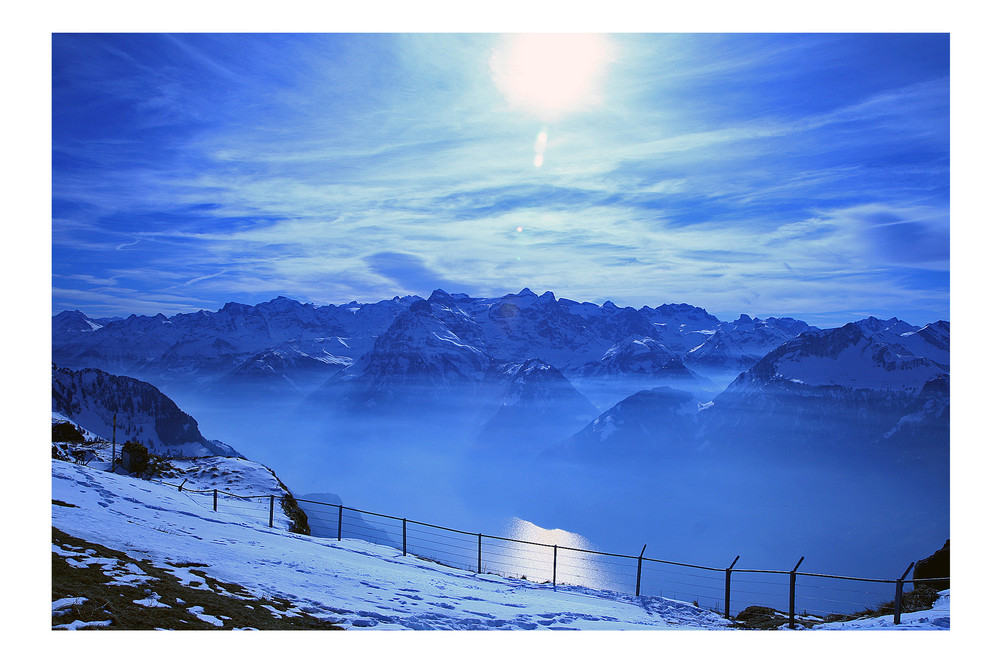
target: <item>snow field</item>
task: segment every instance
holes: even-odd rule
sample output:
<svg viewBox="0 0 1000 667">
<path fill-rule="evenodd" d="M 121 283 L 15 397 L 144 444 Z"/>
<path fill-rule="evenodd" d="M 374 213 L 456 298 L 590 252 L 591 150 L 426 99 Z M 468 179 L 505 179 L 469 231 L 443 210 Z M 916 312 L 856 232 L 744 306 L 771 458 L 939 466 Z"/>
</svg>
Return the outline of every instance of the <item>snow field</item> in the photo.
<svg viewBox="0 0 1000 667">
<path fill-rule="evenodd" d="M 276 596 L 293 601 L 294 609 L 353 629 L 542 629 L 597 630 L 628 629 L 662 630 L 727 629 L 733 626 L 717 614 L 687 603 L 650 595 L 636 596 L 569 585 L 549 585 L 457 570 L 410 555 L 405 557 L 395 548 L 355 540 L 301 536 L 273 527 L 220 511 L 168 486 L 56 460 L 52 461 L 53 526 L 79 538 L 103 544 L 172 571 L 189 585 L 199 585 L 198 576 L 169 563 L 197 561 L 208 577 L 240 585 L 259 597 Z M 893 626 L 891 617 L 826 625 L 827 630 L 950 629 L 950 597 L 945 594 L 932 611 L 904 614 L 902 626 Z M 54 602 L 53 613 L 75 602 L 68 600 Z M 118 578 L 139 577 L 138 572 L 116 572 Z M 161 604 L 155 599 L 134 601 L 149 606 Z"/>
<path fill-rule="evenodd" d="M 237 521 L 196 503 L 188 495 L 156 483 L 108 473 L 60 461 L 53 461 L 53 498 L 61 503 L 52 505 L 53 526 L 82 539 L 97 542 L 166 568 L 170 562 L 195 560 L 209 565 L 203 569 L 208 576 L 240 585 L 261 596 L 276 595 L 292 601 L 305 612 L 351 628 L 420 629 L 725 629 L 729 624 L 719 616 L 686 603 L 586 589 L 578 586 L 551 586 L 456 570 L 401 553 L 393 548 L 358 541 L 308 537 Z"/>
</svg>

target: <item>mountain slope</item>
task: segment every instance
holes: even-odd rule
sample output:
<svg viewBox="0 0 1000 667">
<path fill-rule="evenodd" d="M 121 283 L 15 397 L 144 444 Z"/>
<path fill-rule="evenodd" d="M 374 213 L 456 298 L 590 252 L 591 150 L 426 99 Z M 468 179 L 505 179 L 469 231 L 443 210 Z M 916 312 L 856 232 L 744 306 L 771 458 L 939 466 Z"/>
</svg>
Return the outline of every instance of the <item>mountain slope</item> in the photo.
<svg viewBox="0 0 1000 667">
<path fill-rule="evenodd" d="M 690 370 L 684 363 L 681 355 L 673 351 L 664 343 L 649 337 L 625 339 L 607 350 L 599 360 L 588 362 L 568 372 L 578 388 L 598 406 L 606 409 L 639 391 L 664 386 L 669 386 L 693 393 L 699 400 L 708 401 L 718 392 L 718 388 L 708 379 Z"/>
<path fill-rule="evenodd" d="M 114 373 L 127 374 L 158 385 L 204 382 L 233 371 L 256 356 L 271 350 L 293 347 L 321 362 L 342 357 L 356 359 L 369 350 L 374 341 L 416 297 L 398 297 L 372 304 L 353 303 L 318 307 L 281 297 L 253 306 L 229 302 L 215 313 L 204 310 L 167 317 L 161 314 L 152 317 L 131 315 L 127 318 L 90 319 L 77 311 L 65 311 L 53 316 L 52 327 L 54 364 L 74 369 L 93 367 Z M 289 380 L 289 375 L 279 372 L 273 379 L 279 385 Z M 239 372 L 229 380 L 239 379 Z M 300 378 L 290 377 L 293 384 Z"/>
<path fill-rule="evenodd" d="M 397 549 L 356 541 L 296 535 L 254 519 L 191 503 L 191 496 L 153 482 L 115 475 L 60 461 L 53 461 L 53 526 L 66 533 L 146 561 L 196 586 L 208 579 L 237 585 L 253 598 L 278 597 L 289 602 L 284 613 L 317 618 L 349 628 L 416 629 L 723 629 L 731 625 L 717 614 L 691 604 L 648 596 L 641 597 L 564 585 L 559 587 L 453 569 L 415 556 L 402 556 Z M 158 604 L 181 605 L 173 599 L 151 600 Z"/>
<path fill-rule="evenodd" d="M 395 297 L 374 303 L 315 306 L 280 297 L 253 306 L 230 302 L 215 312 L 204 310 L 167 317 L 162 314 L 121 318 L 90 318 L 78 311 L 65 311 L 52 317 L 52 359 L 57 365 L 73 369 L 90 367 L 147 381 L 172 392 L 221 394 L 221 389 L 237 391 L 245 381 L 247 389 L 260 390 L 269 382 L 275 396 L 300 394 L 339 372 L 344 364 L 332 360 L 357 362 L 372 351 L 379 337 L 390 333 L 399 317 L 410 318 L 409 306 L 419 301 L 453 313 L 445 327 L 461 345 L 470 345 L 498 363 L 519 363 L 536 358 L 563 371 L 599 361 L 609 349 L 625 340 L 655 340 L 687 364 L 730 377 L 751 365 L 772 348 L 810 326 L 787 318 L 750 319 L 747 315 L 732 323 L 722 322 L 700 308 L 684 304 L 664 304 L 656 308 L 619 307 L 609 301 L 601 305 L 556 298 L 552 291 L 538 295 L 526 288 L 515 294 L 484 298 L 435 290 L 426 300 L 415 296 Z M 259 363 L 262 357 L 293 354 L 307 356 L 324 367 L 303 358 L 296 364 Z"/>
<path fill-rule="evenodd" d="M 414 301 L 375 341 L 371 349 L 357 362 L 329 380 L 310 396 L 310 403 L 317 406 L 395 412 L 447 402 L 447 393 L 458 391 L 464 396 L 475 392 L 483 376 L 492 363 L 490 356 L 484 352 L 481 333 L 474 321 L 446 295 L 435 293 L 435 299 Z"/>
<path fill-rule="evenodd" d="M 873 448 L 874 443 L 892 432 L 899 422 L 919 423 L 922 411 L 931 420 L 940 419 L 948 400 L 947 365 L 920 354 L 926 350 L 926 339 L 904 337 L 916 328 L 897 321 L 875 322 L 868 320 L 818 332 L 807 332 L 775 349 L 737 379 L 716 398 L 711 409 L 707 411 L 709 437 L 720 443 L 729 434 L 740 433 L 736 447 L 790 452 L 823 451 L 841 456 L 890 451 L 887 447 Z M 939 428 L 925 430 L 911 428 L 905 443 L 900 437 L 890 441 L 904 449 L 891 452 L 895 455 L 930 454 L 947 463 L 948 441 L 946 432 Z M 935 346 L 933 356 L 941 359 L 941 348 Z M 946 337 L 937 342 L 947 346 Z"/>
<path fill-rule="evenodd" d="M 552 448 L 547 454 L 573 460 L 602 461 L 606 463 L 641 463 L 645 465 L 661 464 L 666 461 L 689 457 L 697 452 L 696 428 L 699 405 L 692 394 L 668 387 L 660 387 L 635 393 L 603 413 L 569 439 Z"/>
<path fill-rule="evenodd" d="M 555 367 L 536 359 L 520 364 L 508 364 L 500 367 L 486 378 L 486 382 L 496 382 L 501 388 L 502 398 L 498 401 L 500 405 L 487 420 L 479 432 L 478 441 L 501 450 L 508 455 L 535 455 L 551 443 L 574 431 L 593 417 L 597 410 Z M 488 410 L 495 409 L 491 403 Z"/>
<path fill-rule="evenodd" d="M 73 371 L 52 366 L 52 411 L 66 416 L 84 428 L 109 441 L 114 437 L 117 442 L 138 441 L 154 453 L 165 456 L 184 457 L 219 455 L 232 456 L 237 454 L 231 447 L 215 441 L 210 441 L 201 434 L 196 421 L 177 407 L 175 403 L 150 384 L 127 377 L 112 375 L 96 369 Z"/>
</svg>

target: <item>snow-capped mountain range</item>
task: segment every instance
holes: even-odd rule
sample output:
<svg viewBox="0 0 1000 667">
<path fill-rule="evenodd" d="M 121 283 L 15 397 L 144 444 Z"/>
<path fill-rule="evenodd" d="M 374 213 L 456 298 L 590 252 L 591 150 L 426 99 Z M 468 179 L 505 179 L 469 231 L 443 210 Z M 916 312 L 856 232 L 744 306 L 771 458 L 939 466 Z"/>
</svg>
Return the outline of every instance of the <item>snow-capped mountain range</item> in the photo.
<svg viewBox="0 0 1000 667">
<path fill-rule="evenodd" d="M 811 455 L 824 452 L 841 457 L 881 451 L 895 458 L 920 459 L 947 466 L 949 446 L 949 323 L 941 321 L 919 328 L 900 321 L 871 318 L 839 328 L 805 332 L 773 349 L 709 402 L 696 405 L 694 396 L 667 389 L 637 393 L 596 418 L 588 427 L 555 449 L 578 454 L 584 450 L 604 456 L 641 447 L 651 454 L 667 451 L 689 453 L 705 448 L 749 455 Z"/>
<path fill-rule="evenodd" d="M 216 312 L 95 319 L 68 310 L 53 317 L 53 362 L 69 368 L 93 367 L 128 375 L 165 387 L 268 400 L 305 397 L 314 414 L 331 413 L 344 423 L 362 414 L 408 414 L 423 409 L 424 422 L 454 422 L 452 433 L 470 431 L 480 443 L 530 444 L 536 454 L 557 441 L 564 451 L 572 435 L 582 428 L 590 450 L 614 449 L 616 439 L 663 430 L 664 411 L 672 415 L 671 438 L 704 450 L 724 442 L 744 447 L 851 439 L 865 444 L 898 442 L 902 433 L 917 433 L 928 448 L 946 449 L 950 329 L 944 320 L 920 327 L 899 320 L 870 318 L 825 331 L 792 318 L 741 318 L 725 323 L 695 305 L 673 304 L 638 309 L 573 301 L 526 290 L 498 298 L 478 298 L 436 290 L 426 299 L 410 295 L 376 303 L 318 307 L 281 297 L 253 306 L 230 303 Z"/>
<path fill-rule="evenodd" d="M 654 342 L 689 366 L 743 370 L 773 347 L 812 327 L 796 320 L 744 316 L 732 323 L 722 322 L 701 309 L 683 303 L 638 309 L 558 299 L 550 292 L 537 295 L 526 288 L 519 293 L 493 298 L 477 298 L 436 290 L 425 300 L 412 295 L 374 303 L 315 306 L 281 297 L 252 306 L 228 302 L 220 311 L 120 318 L 90 318 L 78 311 L 63 311 L 52 319 L 53 362 L 68 368 L 94 367 L 154 382 L 184 376 L 206 385 L 214 382 L 259 384 L 267 376 L 306 395 L 325 369 L 329 377 L 370 353 L 365 366 L 397 374 L 402 362 L 385 358 L 402 342 L 421 344 L 479 356 L 479 371 L 484 371 L 490 360 L 500 363 L 521 362 L 536 358 L 565 372 L 599 363 L 612 348 L 640 339 Z"/>
<path fill-rule="evenodd" d="M 771 351 L 749 370 L 739 375 L 715 400 L 706 415 L 711 424 L 710 431 L 718 434 L 739 431 L 744 439 L 761 442 L 785 450 L 833 451 L 840 457 L 857 447 L 896 442 L 903 448 L 896 453 L 905 457 L 928 458 L 947 466 L 948 443 L 949 323 L 940 321 L 919 328 L 900 321 L 871 318 L 820 332 L 807 332 Z M 904 428 L 910 429 L 910 438 L 893 440 L 894 435 Z"/>
</svg>

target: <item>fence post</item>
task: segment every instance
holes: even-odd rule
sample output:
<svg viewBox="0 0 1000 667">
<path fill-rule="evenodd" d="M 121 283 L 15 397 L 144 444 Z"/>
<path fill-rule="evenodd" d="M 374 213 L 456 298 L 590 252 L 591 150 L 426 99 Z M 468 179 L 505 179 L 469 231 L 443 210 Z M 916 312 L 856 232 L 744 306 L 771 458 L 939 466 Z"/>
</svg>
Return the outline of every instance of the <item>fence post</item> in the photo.
<svg viewBox="0 0 1000 667">
<path fill-rule="evenodd" d="M 794 630 L 795 608 L 794 604 L 795 598 L 795 585 L 796 571 L 804 559 L 803 555 L 799 560 L 795 567 L 790 571 L 789 590 L 789 628 Z"/>
<path fill-rule="evenodd" d="M 342 528 L 343 510 L 343 506 L 340 504 L 338 514 L 338 541 L 342 540 Z"/>
<path fill-rule="evenodd" d="M 732 569 L 740 558 L 739 554 L 734 560 L 726 571 L 725 584 L 725 611 L 724 616 L 727 620 L 730 619 L 730 604 L 731 582 L 731 577 Z"/>
<path fill-rule="evenodd" d="M 554 552 L 553 561 L 553 570 L 552 581 L 553 589 L 557 588 L 556 587 L 556 569 L 557 557 L 558 545 L 553 545 Z"/>
<path fill-rule="evenodd" d="M 404 517 L 402 520 L 402 552 L 404 556 L 407 555 L 407 544 L 406 525 L 407 521 Z"/>
<path fill-rule="evenodd" d="M 217 489 L 213 489 L 213 511 L 217 511 L 217 505 L 218 493 Z"/>
<path fill-rule="evenodd" d="M 269 517 L 269 528 L 273 528 L 274 504 L 274 496 L 272 495 L 270 496 Z"/>
<path fill-rule="evenodd" d="M 112 442 L 113 448 L 111 466 L 111 472 L 113 473 L 116 468 L 116 433 L 117 417 L 117 413 L 114 413 L 113 418 L 113 429 Z"/>
<path fill-rule="evenodd" d="M 481 532 L 478 536 L 478 551 L 477 570 L 477 574 L 482 574 L 482 536 Z"/>
<path fill-rule="evenodd" d="M 647 545 L 644 544 L 642 549 L 638 558 L 637 569 L 637 575 L 635 595 L 638 597 L 640 596 L 641 572 L 641 568 L 644 551 Z"/>
<path fill-rule="evenodd" d="M 894 624 L 899 625 L 901 622 L 901 607 L 903 587 L 903 581 L 914 566 L 916 562 L 911 562 L 903 574 L 896 582 L 896 589 L 894 609 Z"/>
</svg>

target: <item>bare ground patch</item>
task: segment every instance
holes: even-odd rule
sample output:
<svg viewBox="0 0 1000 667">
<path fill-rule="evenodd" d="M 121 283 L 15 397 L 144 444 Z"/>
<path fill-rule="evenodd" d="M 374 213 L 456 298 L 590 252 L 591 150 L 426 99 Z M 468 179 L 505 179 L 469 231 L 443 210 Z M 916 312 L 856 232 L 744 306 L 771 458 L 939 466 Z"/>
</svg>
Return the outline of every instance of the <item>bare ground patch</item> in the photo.
<svg viewBox="0 0 1000 667">
<path fill-rule="evenodd" d="M 300 611 L 290 601 L 275 597 L 260 597 L 235 584 L 219 581 L 206 575 L 203 563 L 168 563 L 183 575 L 184 580 L 174 572 L 94 543 L 79 539 L 52 528 L 52 629 L 185 630 L 223 630 L 246 629 L 271 630 L 343 630 L 337 623 Z"/>
</svg>

